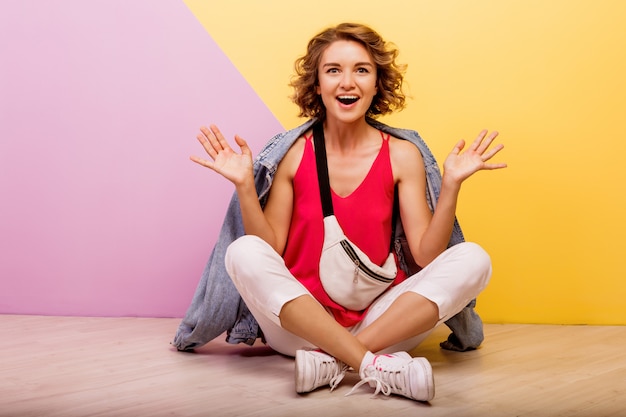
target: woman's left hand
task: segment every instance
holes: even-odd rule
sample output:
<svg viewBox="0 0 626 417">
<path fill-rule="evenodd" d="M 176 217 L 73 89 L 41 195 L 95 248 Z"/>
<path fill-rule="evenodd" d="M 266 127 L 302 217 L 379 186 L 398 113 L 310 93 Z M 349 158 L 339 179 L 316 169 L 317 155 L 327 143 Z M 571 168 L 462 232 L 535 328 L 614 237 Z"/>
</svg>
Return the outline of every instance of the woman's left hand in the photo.
<svg viewBox="0 0 626 417">
<path fill-rule="evenodd" d="M 488 130 L 482 130 L 470 146 L 465 152 L 461 152 L 465 146 L 465 140 L 459 141 L 448 156 L 444 162 L 444 178 L 455 182 L 460 185 L 465 180 L 478 171 L 483 170 L 491 170 L 505 168 L 507 163 L 488 163 L 494 156 L 505 147 L 501 143 L 491 148 L 490 146 L 499 133 L 495 131 L 487 136 Z"/>
</svg>

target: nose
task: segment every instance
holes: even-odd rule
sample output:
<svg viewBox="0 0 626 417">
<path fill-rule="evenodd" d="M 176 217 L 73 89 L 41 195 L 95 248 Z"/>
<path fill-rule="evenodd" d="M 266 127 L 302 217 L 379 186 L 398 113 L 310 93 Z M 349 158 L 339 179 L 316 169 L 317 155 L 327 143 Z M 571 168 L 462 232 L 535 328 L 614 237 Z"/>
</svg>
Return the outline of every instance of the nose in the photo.
<svg viewBox="0 0 626 417">
<path fill-rule="evenodd" d="M 347 71 L 343 73 L 343 74 L 340 85 L 343 89 L 348 90 L 353 88 L 355 84 L 354 74 L 349 71 Z"/>
</svg>

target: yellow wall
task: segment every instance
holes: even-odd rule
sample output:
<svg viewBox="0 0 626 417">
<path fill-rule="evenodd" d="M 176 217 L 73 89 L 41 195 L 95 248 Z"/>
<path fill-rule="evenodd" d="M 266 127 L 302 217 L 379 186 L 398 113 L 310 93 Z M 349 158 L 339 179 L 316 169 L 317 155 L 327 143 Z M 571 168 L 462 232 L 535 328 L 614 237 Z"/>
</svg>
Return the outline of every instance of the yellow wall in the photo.
<svg viewBox="0 0 626 417">
<path fill-rule="evenodd" d="M 481 128 L 498 129 L 506 148 L 501 158 L 510 164 L 506 171 L 480 173 L 464 186 L 458 215 L 468 239 L 481 243 L 491 254 L 494 266 L 493 281 L 479 299 L 478 311 L 487 322 L 626 324 L 626 254 L 621 244 L 626 231 L 623 215 L 626 211 L 626 135 L 623 128 L 626 117 L 626 2 L 619 0 L 550 0 L 500 1 L 490 0 L 396 1 L 374 2 L 323 0 L 301 3 L 290 0 L 221 2 L 186 0 L 187 4 L 286 129 L 299 124 L 295 107 L 286 97 L 291 93 L 287 85 L 295 58 L 303 53 L 307 40 L 324 27 L 345 21 L 357 21 L 369 24 L 401 48 L 400 61 L 410 64 L 406 79 L 412 97 L 405 111 L 381 120 L 394 125 L 419 130 L 440 162 L 459 138 L 472 139 Z"/>
</svg>

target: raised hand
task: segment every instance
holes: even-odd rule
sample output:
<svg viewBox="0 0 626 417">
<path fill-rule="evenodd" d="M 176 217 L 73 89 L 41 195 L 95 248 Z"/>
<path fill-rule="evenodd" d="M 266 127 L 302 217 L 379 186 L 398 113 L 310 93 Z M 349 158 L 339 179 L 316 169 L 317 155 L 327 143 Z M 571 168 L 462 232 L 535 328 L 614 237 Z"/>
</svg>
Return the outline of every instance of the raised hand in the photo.
<svg viewBox="0 0 626 417">
<path fill-rule="evenodd" d="M 239 136 L 235 134 L 235 142 L 240 147 L 241 153 L 239 154 L 232 149 L 216 125 L 210 125 L 211 128 L 201 127 L 200 132 L 196 137 L 212 160 L 213 161 L 194 156 L 189 157 L 192 161 L 211 169 L 237 185 L 243 184 L 244 182 L 253 178 L 253 172 L 252 153 L 245 140 Z"/>
<path fill-rule="evenodd" d="M 488 130 L 482 130 L 470 146 L 465 152 L 461 152 L 465 146 L 465 140 L 459 141 L 455 146 L 444 162 L 444 178 L 450 180 L 457 182 L 459 184 L 476 172 L 482 170 L 491 170 L 505 168 L 507 163 L 486 163 L 505 147 L 502 143 L 490 148 L 490 146 L 499 133 L 495 131 L 487 136 Z"/>
</svg>

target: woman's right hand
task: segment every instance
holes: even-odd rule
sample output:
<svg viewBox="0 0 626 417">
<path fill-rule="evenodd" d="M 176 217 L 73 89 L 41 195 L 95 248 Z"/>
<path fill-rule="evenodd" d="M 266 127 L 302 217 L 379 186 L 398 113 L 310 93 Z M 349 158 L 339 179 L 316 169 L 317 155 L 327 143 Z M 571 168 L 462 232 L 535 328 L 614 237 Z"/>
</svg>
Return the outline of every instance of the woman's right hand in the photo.
<svg viewBox="0 0 626 417">
<path fill-rule="evenodd" d="M 248 181 L 253 180 L 253 170 L 252 153 L 245 140 L 239 136 L 235 134 L 235 142 L 240 147 L 241 153 L 236 153 L 230 146 L 216 125 L 211 124 L 209 128 L 202 126 L 197 138 L 207 153 L 213 161 L 194 156 L 189 157 L 194 162 L 211 169 L 227 179 L 237 186 L 242 185 Z"/>
</svg>

